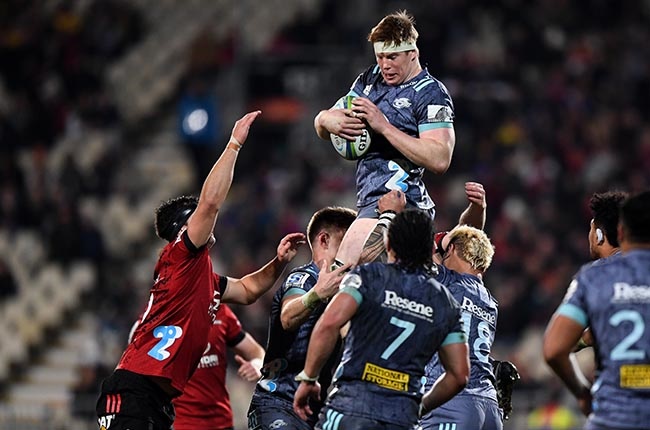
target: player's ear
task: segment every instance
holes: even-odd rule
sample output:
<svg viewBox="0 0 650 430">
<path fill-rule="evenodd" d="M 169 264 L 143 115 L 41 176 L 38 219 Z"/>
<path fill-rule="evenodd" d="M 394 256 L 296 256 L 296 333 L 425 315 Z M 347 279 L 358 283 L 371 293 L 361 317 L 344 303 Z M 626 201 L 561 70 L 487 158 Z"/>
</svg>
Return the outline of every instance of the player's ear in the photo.
<svg viewBox="0 0 650 430">
<path fill-rule="evenodd" d="M 322 248 L 326 249 L 329 247 L 330 235 L 326 231 L 322 231 L 317 235 L 317 240 L 319 244 Z"/>
</svg>

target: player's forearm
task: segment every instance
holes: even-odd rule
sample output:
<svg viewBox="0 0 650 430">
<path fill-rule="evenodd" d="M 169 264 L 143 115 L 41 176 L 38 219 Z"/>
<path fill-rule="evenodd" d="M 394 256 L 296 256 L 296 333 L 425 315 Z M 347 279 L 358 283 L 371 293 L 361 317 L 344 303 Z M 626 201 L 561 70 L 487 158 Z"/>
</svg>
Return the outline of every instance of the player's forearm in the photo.
<svg viewBox="0 0 650 430">
<path fill-rule="evenodd" d="M 340 327 L 332 325 L 321 324 L 322 319 L 315 327 L 310 340 L 304 369 L 305 373 L 310 376 L 314 377 L 319 375 L 322 368 L 333 351 L 338 339 Z"/>
<path fill-rule="evenodd" d="M 263 360 L 265 353 L 264 348 L 248 333 L 246 333 L 244 339 L 237 344 L 233 349 L 237 354 L 241 355 L 244 359 L 248 361 L 257 360 Z"/>
<path fill-rule="evenodd" d="M 482 230 L 484 228 L 486 219 L 486 208 L 474 203 L 470 203 L 466 209 L 462 213 L 459 218 L 459 225 L 468 225 Z"/>
<path fill-rule="evenodd" d="M 281 322 L 284 330 L 291 331 L 295 331 L 310 317 L 312 310 L 303 303 L 301 295 L 288 301 L 282 308 L 281 315 Z"/>
<path fill-rule="evenodd" d="M 234 175 L 234 170 L 239 150 L 235 143 L 228 143 L 226 148 L 216 162 L 205 180 L 201 190 L 200 199 L 201 204 L 207 205 L 217 211 L 225 200 L 232 183 Z"/>
<path fill-rule="evenodd" d="M 324 118 L 328 112 L 327 110 L 323 110 L 315 117 L 314 122 L 314 127 L 317 134 L 321 139 L 328 140 L 330 139 L 330 133 L 324 125 Z"/>
<path fill-rule="evenodd" d="M 571 361 L 568 353 L 566 354 L 558 355 L 545 358 L 551 368 L 576 398 L 580 398 L 584 391 L 589 389 L 585 382 L 586 378 L 582 377 L 578 374 L 579 370 L 575 367 Z"/>
<path fill-rule="evenodd" d="M 421 416 L 440 406 L 447 402 L 463 389 L 468 382 L 455 376 L 449 372 L 444 372 L 438 379 L 427 393 L 423 397 L 421 403 Z"/>
<path fill-rule="evenodd" d="M 397 149 L 412 162 L 436 174 L 442 174 L 446 172 L 449 167 L 451 162 L 452 152 L 448 143 L 430 138 L 418 138 L 410 136 L 390 124 L 382 135 Z"/>
<path fill-rule="evenodd" d="M 241 282 L 246 292 L 246 304 L 250 304 L 256 300 L 270 289 L 271 289 L 282 273 L 286 266 L 286 262 L 282 262 L 276 257 L 258 270 L 241 278 Z"/>
</svg>

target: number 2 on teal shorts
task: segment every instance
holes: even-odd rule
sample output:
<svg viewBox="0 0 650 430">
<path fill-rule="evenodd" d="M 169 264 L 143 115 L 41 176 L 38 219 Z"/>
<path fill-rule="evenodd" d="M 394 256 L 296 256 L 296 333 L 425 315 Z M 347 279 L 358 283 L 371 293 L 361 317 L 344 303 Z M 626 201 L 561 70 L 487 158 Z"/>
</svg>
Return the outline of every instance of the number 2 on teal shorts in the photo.
<svg viewBox="0 0 650 430">
<path fill-rule="evenodd" d="M 391 160 L 388 163 L 388 169 L 395 172 L 387 182 L 386 181 L 385 187 L 390 190 L 400 190 L 403 192 L 407 192 L 408 186 L 405 181 L 408 177 L 408 174 L 395 162 Z"/>
</svg>

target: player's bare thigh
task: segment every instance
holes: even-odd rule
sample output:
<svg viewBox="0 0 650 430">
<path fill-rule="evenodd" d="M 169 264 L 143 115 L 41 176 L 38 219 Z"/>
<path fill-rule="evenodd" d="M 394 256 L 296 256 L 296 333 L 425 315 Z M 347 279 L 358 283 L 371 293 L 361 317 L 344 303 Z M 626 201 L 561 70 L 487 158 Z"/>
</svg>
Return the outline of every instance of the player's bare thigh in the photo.
<svg viewBox="0 0 650 430">
<path fill-rule="evenodd" d="M 341 243 L 337 253 L 336 259 L 346 264 L 357 264 L 364 245 L 369 235 L 374 230 L 378 220 L 375 218 L 357 218 L 349 227 Z"/>
</svg>

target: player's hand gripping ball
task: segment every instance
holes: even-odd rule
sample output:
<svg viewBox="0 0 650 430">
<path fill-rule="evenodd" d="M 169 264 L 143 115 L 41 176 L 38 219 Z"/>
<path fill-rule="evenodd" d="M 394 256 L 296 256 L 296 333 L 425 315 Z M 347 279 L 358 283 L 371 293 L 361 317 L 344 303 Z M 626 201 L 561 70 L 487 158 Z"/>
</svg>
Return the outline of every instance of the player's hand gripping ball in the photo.
<svg viewBox="0 0 650 430">
<path fill-rule="evenodd" d="M 330 135 L 332 144 L 337 153 L 344 158 L 348 160 L 356 160 L 366 154 L 370 146 L 371 140 L 371 136 L 368 129 L 364 129 L 363 134 L 359 136 L 354 140 L 349 140 L 334 134 Z M 342 97 L 335 105 L 334 108 L 345 109 L 343 108 L 352 109 L 352 104 L 353 96 Z"/>
</svg>

